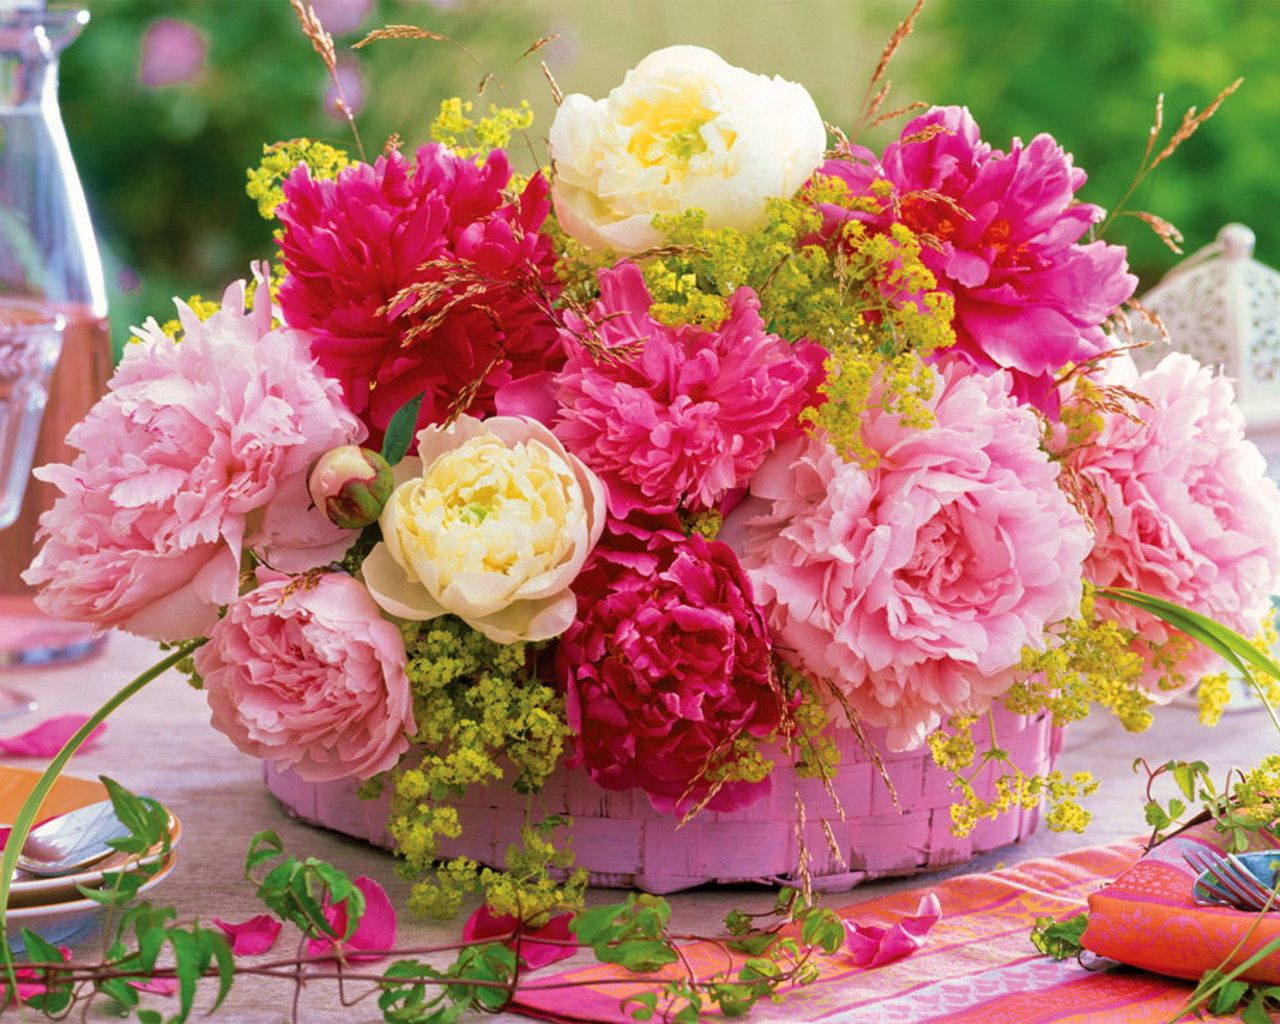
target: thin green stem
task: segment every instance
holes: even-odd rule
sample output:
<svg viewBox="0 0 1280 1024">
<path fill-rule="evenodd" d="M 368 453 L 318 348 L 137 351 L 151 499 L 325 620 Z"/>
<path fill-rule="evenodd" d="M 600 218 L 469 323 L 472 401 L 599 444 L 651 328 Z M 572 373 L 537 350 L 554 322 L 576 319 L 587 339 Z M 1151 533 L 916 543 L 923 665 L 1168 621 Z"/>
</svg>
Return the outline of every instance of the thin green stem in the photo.
<svg viewBox="0 0 1280 1024">
<path fill-rule="evenodd" d="M 53 758 L 22 805 L 13 824 L 0 859 L 0 930 L 6 937 L 0 955 L 8 982 L 8 993 L 16 999 L 17 981 L 12 952 L 7 941 L 8 902 L 17 859 L 45 800 L 64 767 L 89 737 L 115 710 L 159 676 L 190 655 L 207 641 L 204 637 L 186 643 L 146 670 L 122 688 L 97 709 Z"/>
</svg>

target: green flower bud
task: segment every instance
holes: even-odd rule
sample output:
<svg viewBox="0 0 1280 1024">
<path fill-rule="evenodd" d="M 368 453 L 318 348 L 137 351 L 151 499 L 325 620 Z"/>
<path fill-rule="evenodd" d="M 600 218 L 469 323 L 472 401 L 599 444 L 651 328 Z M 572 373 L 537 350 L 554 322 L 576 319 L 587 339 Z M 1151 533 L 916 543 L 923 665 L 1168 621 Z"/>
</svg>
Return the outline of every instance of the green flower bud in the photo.
<svg viewBox="0 0 1280 1024">
<path fill-rule="evenodd" d="M 332 449 L 317 459 L 309 470 L 308 487 L 312 501 L 337 526 L 348 529 L 360 529 L 376 521 L 395 486 L 392 469 L 379 453 L 352 444 Z"/>
</svg>

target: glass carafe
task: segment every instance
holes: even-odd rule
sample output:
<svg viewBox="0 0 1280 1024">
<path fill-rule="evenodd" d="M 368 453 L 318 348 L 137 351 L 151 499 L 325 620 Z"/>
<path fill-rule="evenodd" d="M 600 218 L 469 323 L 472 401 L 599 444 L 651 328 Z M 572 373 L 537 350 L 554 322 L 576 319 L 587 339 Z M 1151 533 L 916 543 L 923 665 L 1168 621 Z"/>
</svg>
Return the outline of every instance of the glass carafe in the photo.
<svg viewBox="0 0 1280 1024">
<path fill-rule="evenodd" d="M 61 116 L 57 95 L 59 54 L 89 20 L 87 10 L 46 8 L 41 0 L 0 0 L 0 307 L 40 310 L 63 323 L 61 354 L 53 375 L 33 457 L 35 466 L 71 457 L 63 438 L 104 390 L 113 363 L 103 277 L 97 246 Z M 99 646 L 86 625 L 49 620 L 34 607 L 31 591 L 19 577 L 34 555 L 38 516 L 57 497 L 55 488 L 27 476 L 27 490 L 16 521 L 0 532 L 0 665 L 36 664 L 87 656 Z"/>
</svg>

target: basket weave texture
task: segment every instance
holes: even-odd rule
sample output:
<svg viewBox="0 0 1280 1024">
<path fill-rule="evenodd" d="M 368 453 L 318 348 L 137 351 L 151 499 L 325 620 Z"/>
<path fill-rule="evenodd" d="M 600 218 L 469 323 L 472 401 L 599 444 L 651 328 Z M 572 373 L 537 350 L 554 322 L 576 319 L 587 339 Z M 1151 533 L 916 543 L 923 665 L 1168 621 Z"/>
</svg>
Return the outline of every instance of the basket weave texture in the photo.
<svg viewBox="0 0 1280 1024">
<path fill-rule="evenodd" d="M 773 770 L 771 795 L 749 807 L 732 813 L 702 812 L 684 826 L 652 808 L 642 791 L 612 792 L 601 789 L 580 770 L 557 770 L 534 802 L 534 815 L 561 814 L 572 818 L 571 837 L 576 863 L 589 871 L 593 885 L 667 893 L 708 883 L 758 882 L 772 885 L 796 883 L 801 857 L 796 794 L 805 804 L 804 842 L 808 849 L 814 888 L 839 891 L 873 878 L 910 875 L 963 863 L 977 855 L 1023 839 L 1037 828 L 1039 811 L 1015 809 L 993 821 L 983 821 L 963 839 L 951 834 L 949 775 L 934 764 L 927 749 L 883 756 L 901 807 L 899 811 L 867 754 L 848 731 L 837 736 L 843 764 L 832 784 L 843 808 L 843 818 L 819 780 L 796 778 L 791 768 L 781 763 Z M 359 800 L 354 781 L 312 783 L 263 763 L 267 787 L 294 817 L 388 848 L 387 800 Z M 501 785 L 471 790 L 457 803 L 462 830 L 461 838 L 441 843 L 442 857 L 466 855 L 486 865 L 503 866 L 507 847 L 519 839 L 528 799 Z M 1049 771 L 1061 749 L 1062 733 L 1045 715 L 1030 719 L 995 710 L 997 742 L 1028 773 Z M 987 768 L 974 783 L 979 797 L 992 797 L 995 770 Z M 827 820 L 844 860 L 833 854 L 822 825 Z M 979 751 L 991 744 L 974 730 Z M 870 729 L 871 741 L 883 743 L 883 736 Z"/>
</svg>

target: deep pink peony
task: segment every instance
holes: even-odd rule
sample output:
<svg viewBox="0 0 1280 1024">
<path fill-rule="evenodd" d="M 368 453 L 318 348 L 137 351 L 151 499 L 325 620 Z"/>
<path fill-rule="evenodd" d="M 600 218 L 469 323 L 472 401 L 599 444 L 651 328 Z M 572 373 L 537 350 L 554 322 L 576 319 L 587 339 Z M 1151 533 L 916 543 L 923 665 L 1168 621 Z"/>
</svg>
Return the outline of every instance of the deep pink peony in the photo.
<svg viewBox="0 0 1280 1024">
<path fill-rule="evenodd" d="M 715 330 L 663 326 L 648 315 L 652 300 L 638 266 L 626 262 L 601 275 L 601 298 L 589 313 L 609 349 L 641 341 L 639 355 L 612 361 L 600 359 L 575 342 L 572 333 L 582 327 L 572 318 L 564 339 L 570 357 L 555 383 L 559 413 L 555 434 L 607 484 L 611 513 L 621 519 L 632 512 L 667 513 L 680 506 L 697 511 L 713 507 L 730 490 L 743 486 L 777 444 L 799 433 L 798 413 L 812 400 L 826 354 L 820 346 L 803 341 L 794 346 L 765 331 L 756 294 L 744 286 L 729 299 L 730 317 Z"/>
<path fill-rule="evenodd" d="M 1230 381 L 1185 355 L 1174 353 L 1140 376 L 1130 360 L 1114 360 L 1109 379 L 1147 397 L 1152 405 L 1138 409 L 1142 424 L 1117 414 L 1108 415 L 1099 443 L 1081 449 L 1073 461 L 1094 499 L 1095 542 L 1086 564 L 1086 578 L 1098 585 L 1135 589 L 1191 608 L 1252 637 L 1258 630 L 1280 578 L 1280 492 L 1267 476 L 1264 458 L 1244 436 L 1244 425 Z M 1139 631 L 1139 650 L 1150 660 L 1145 682 L 1155 694 L 1175 688 L 1159 684 L 1166 670 L 1150 663 L 1152 653 L 1169 639 L 1171 630 L 1153 616 L 1114 602 L 1098 601 L 1098 610 L 1125 628 Z M 1214 663 L 1215 655 L 1196 643 L 1178 669 L 1189 684 Z"/>
<path fill-rule="evenodd" d="M 339 388 L 322 374 L 309 355 L 309 336 L 294 329 L 271 329 L 271 306 L 266 286 L 260 284 L 253 313 L 244 313 L 244 284 L 227 288 L 220 310 L 202 323 L 183 303 L 177 304 L 185 333 L 180 344 L 166 337 L 152 320 L 125 352 L 105 395 L 67 438 L 81 452 L 70 465 L 43 466 L 35 475 L 56 485 L 63 494 L 40 520 L 44 546 L 23 579 L 44 589 L 36 601 L 49 615 L 123 629 L 170 642 L 201 635 L 217 621 L 218 607 L 235 600 L 242 551 L 251 547 L 283 571 L 300 571 L 341 556 L 355 535 L 336 527 L 310 505 L 305 474 L 311 460 L 331 447 L 361 440 L 365 430 L 343 406 Z"/>
<path fill-rule="evenodd" d="M 1073 201 L 1087 176 L 1051 136 L 1040 133 L 1028 145 L 1015 138 L 1006 154 L 983 142 L 967 107 L 937 107 L 911 121 L 878 161 L 866 150 L 855 146 L 848 159 L 829 160 L 818 172 L 845 180 L 855 195 L 869 195 L 873 180 L 888 179 L 898 193 L 879 216 L 867 218 L 882 229 L 895 219 L 938 242 L 923 248 L 923 261 L 955 300 L 956 351 L 979 369 L 1004 368 L 1012 374 L 1015 395 L 1053 413 L 1058 404 L 1054 377 L 1065 365 L 1086 360 L 1110 347 L 1101 325 L 1133 293 L 1138 280 L 1128 272 L 1125 248 L 1098 241 L 1082 245 L 1078 242 L 1103 212 L 1099 207 Z M 828 226 L 850 214 L 841 208 L 827 209 Z"/>
<path fill-rule="evenodd" d="M 931 405 L 936 422 L 928 429 L 906 427 L 872 402 L 863 418 L 863 439 L 881 460 L 873 471 L 840 460 L 821 436 L 791 442 L 768 461 L 751 484 L 751 496 L 728 516 L 722 534 L 737 550 L 774 629 L 775 648 L 796 666 L 830 684 L 864 720 L 887 728 L 891 749 L 910 749 L 952 713 L 981 711 L 1010 685 L 1024 645 L 1043 649 L 1045 626 L 1077 613 L 1081 594 L 1081 565 L 1090 544 L 1088 528 L 1057 487 L 1057 468 L 1040 449 L 1038 419 L 1008 394 L 1005 374 L 978 375 L 957 360 L 938 372 Z M 841 719 L 842 703 L 833 695 L 831 710 Z"/>
<path fill-rule="evenodd" d="M 215 728 L 227 735 L 238 749 L 312 781 L 368 777 L 394 767 L 415 729 L 404 642 L 396 626 L 383 619 L 364 586 L 344 573 L 328 573 L 309 583 L 260 571 L 260 585 L 232 604 L 194 656 L 196 669 L 203 678 Z"/>
<path fill-rule="evenodd" d="M 513 379 L 554 367 L 560 354 L 554 327 L 532 295 L 540 289 L 555 295 L 554 255 L 549 238 L 538 232 L 549 211 L 546 180 L 535 174 L 517 204 L 503 198 L 511 174 L 505 153 L 495 150 L 481 167 L 437 144 L 420 147 L 414 163 L 396 152 L 343 170 L 334 181 L 314 181 L 302 165 L 284 183 L 285 200 L 276 210 L 283 229 L 280 249 L 288 275 L 279 292 L 286 322 L 313 333 L 313 352 L 327 373 L 340 381 L 353 411 L 368 423 L 377 442 L 395 410 L 425 389 L 418 426 L 443 420 L 460 391 L 483 375 L 484 382 L 469 409 L 477 416 L 493 411 L 493 390 Z M 440 286 L 447 266 L 469 278 L 453 284 L 425 310 L 410 314 L 403 306 L 385 310 L 392 297 L 408 285 Z M 406 331 L 438 319 L 437 323 L 406 347 Z M 462 293 L 480 277 L 485 286 L 476 293 Z"/>
<path fill-rule="evenodd" d="M 738 737 L 765 736 L 779 724 L 782 708 L 770 681 L 770 646 L 764 618 L 752 601 L 751 587 L 729 547 L 696 535 L 685 537 L 672 518 L 654 524 L 612 523 L 578 580 L 579 618 L 560 639 L 556 664 L 566 688 L 567 722 L 575 735 L 576 759 L 604 789 L 642 788 L 658 811 L 680 814 L 701 802 L 709 790 L 701 775 L 710 757 Z M 721 812 L 741 808 L 764 796 L 770 788 L 768 778 L 761 782 L 727 782 L 705 806 Z"/>
</svg>

